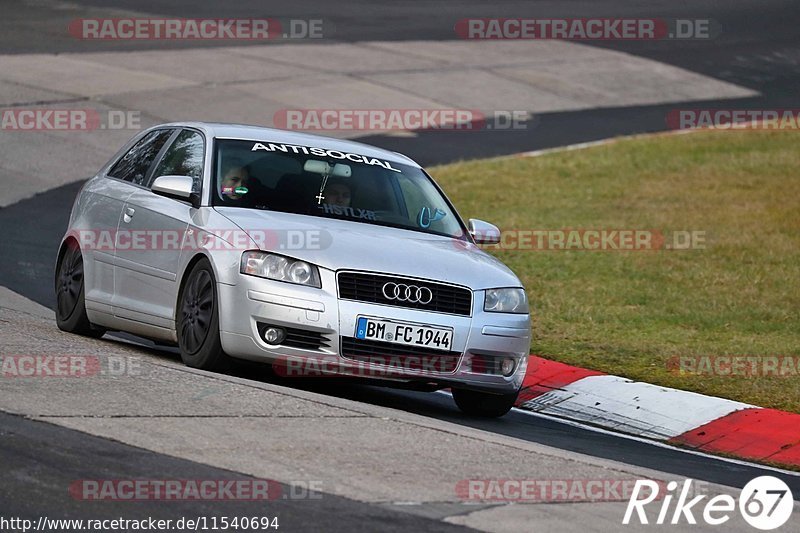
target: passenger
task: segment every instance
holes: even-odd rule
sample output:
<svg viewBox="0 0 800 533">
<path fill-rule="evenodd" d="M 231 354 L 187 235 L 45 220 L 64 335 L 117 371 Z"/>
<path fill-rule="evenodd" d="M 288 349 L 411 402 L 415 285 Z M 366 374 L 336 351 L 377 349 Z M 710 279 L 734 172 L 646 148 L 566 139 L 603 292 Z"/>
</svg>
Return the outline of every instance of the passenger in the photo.
<svg viewBox="0 0 800 533">
<path fill-rule="evenodd" d="M 328 185 L 324 191 L 326 203 L 333 206 L 346 207 L 351 207 L 351 189 L 345 182 L 337 181 Z"/>
</svg>

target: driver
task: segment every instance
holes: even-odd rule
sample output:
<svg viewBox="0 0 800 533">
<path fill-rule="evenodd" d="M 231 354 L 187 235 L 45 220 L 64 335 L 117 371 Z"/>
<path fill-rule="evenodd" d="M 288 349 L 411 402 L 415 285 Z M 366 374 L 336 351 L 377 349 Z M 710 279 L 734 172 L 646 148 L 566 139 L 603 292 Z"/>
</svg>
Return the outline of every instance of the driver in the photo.
<svg viewBox="0 0 800 533">
<path fill-rule="evenodd" d="M 220 192 L 223 198 L 227 200 L 239 201 L 246 195 L 248 191 L 247 187 L 250 177 L 247 167 L 237 162 L 231 162 L 223 168 L 222 179 L 220 185 Z"/>
</svg>

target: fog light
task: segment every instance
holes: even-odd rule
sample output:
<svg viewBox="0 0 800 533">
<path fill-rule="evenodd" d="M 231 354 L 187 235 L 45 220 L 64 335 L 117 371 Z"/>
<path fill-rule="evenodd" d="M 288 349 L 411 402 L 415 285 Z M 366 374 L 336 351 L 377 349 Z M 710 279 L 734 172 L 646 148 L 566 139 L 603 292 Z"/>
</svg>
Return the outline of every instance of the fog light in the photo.
<svg viewBox="0 0 800 533">
<path fill-rule="evenodd" d="M 509 376 L 513 373 L 515 366 L 515 362 L 514 358 L 508 357 L 505 357 L 502 362 L 501 371 L 504 376 Z"/>
<path fill-rule="evenodd" d="M 282 328 L 272 327 L 268 327 L 263 331 L 262 335 L 265 341 L 269 344 L 275 345 L 280 343 L 284 340 L 286 336 L 286 332 Z"/>
</svg>

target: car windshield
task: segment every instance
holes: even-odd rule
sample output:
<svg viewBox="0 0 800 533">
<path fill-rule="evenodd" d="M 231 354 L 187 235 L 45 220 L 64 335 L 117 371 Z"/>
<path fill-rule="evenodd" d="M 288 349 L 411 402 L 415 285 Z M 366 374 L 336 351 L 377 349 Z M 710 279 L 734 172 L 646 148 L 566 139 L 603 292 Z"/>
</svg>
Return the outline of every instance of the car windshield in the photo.
<svg viewBox="0 0 800 533">
<path fill-rule="evenodd" d="M 356 153 L 275 142 L 218 139 L 216 145 L 213 205 L 258 209 L 349 220 L 362 223 L 395 227 L 428 233 L 462 238 L 464 234 L 462 225 L 449 204 L 429 177 L 419 168 Z"/>
</svg>

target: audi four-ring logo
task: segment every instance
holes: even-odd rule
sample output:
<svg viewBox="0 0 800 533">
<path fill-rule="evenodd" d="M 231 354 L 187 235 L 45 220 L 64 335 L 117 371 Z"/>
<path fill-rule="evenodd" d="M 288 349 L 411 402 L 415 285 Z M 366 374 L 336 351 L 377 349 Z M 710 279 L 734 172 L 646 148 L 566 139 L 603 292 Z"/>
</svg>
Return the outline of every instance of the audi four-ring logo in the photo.
<svg viewBox="0 0 800 533">
<path fill-rule="evenodd" d="M 426 304 L 431 303 L 433 296 L 432 291 L 426 287 L 420 287 L 413 285 L 401 284 L 389 282 L 383 285 L 382 292 L 385 298 L 402 302 Z"/>
</svg>

